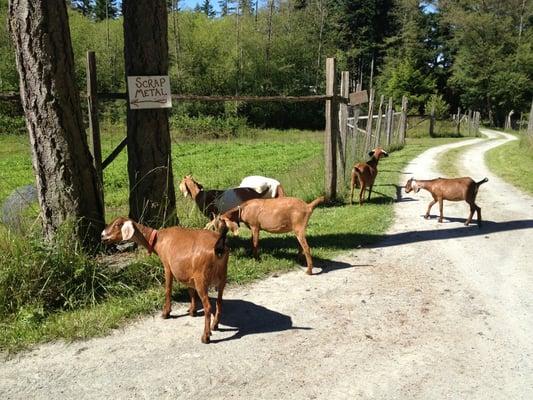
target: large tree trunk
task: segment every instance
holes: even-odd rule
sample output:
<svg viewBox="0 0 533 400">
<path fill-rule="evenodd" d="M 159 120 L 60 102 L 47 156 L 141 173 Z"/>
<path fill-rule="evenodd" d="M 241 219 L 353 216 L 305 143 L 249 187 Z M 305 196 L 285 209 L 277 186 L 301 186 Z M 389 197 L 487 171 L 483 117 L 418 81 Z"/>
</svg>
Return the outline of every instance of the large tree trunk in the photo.
<svg viewBox="0 0 533 400">
<path fill-rule="evenodd" d="M 128 157 L 128 168 L 130 187 L 130 216 L 151 226 L 158 226 L 174 222 L 175 218 L 175 195 L 171 159 L 171 145 L 169 132 L 168 113 L 167 109 L 155 109 L 133 110 L 128 108 L 127 117 Z M 134 0 L 123 0 L 125 56 L 125 66 L 126 76 L 145 75 L 168 75 L 167 9 L 165 0 L 142 1 Z"/>
<path fill-rule="evenodd" d="M 17 66 L 20 78 L 20 92 L 31 142 L 34 168 L 45 236 L 50 239 L 67 219 L 72 219 L 78 236 L 87 244 L 98 241 L 104 224 L 103 203 L 96 173 L 88 147 L 82 115 L 79 94 L 75 84 L 75 72 L 66 5 L 64 0 L 11 0 L 9 7 L 9 23 L 16 50 Z"/>
</svg>

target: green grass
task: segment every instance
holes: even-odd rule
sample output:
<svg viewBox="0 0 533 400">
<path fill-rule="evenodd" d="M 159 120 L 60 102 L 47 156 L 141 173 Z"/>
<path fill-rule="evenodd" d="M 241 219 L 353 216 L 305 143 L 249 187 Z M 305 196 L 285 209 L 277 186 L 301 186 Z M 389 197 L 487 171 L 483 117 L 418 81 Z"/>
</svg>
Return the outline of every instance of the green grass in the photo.
<svg viewBox="0 0 533 400">
<path fill-rule="evenodd" d="M 0 284 L 10 288 L 3 303 L 17 301 L 3 311 L 0 326 L 0 347 L 7 351 L 15 351 L 40 342 L 59 339 L 72 340 L 105 334 L 133 317 L 161 307 L 163 296 L 158 280 L 162 278 L 162 268 L 156 256 L 147 257 L 145 250 L 138 250 L 132 261 L 118 273 L 112 268 L 102 269 L 103 262 L 82 254 L 72 259 L 60 249 L 61 256 L 52 257 L 54 250 L 37 241 L 26 243 L 23 236 L 1 239 L 7 235 L 0 231 L 0 246 L 5 255 L 0 261 Z M 175 178 L 191 173 L 209 189 L 236 185 L 244 175 L 253 174 L 273 176 L 281 180 L 289 193 L 309 201 L 321 194 L 323 189 L 323 138 L 320 132 L 280 131 L 251 131 L 249 137 L 224 140 L 185 141 L 173 139 L 173 163 Z M 393 203 L 401 170 L 408 161 L 429 147 L 445 143 L 452 139 L 408 139 L 407 145 L 381 162 L 372 200 L 362 207 L 347 205 L 346 197 L 336 204 L 317 208 L 310 221 L 307 236 L 317 266 L 321 266 L 340 252 L 378 241 L 393 220 Z M 249 231 L 242 229 L 240 237 L 230 237 L 229 283 L 234 285 L 246 283 L 269 275 L 275 272 L 291 270 L 297 266 L 297 242 L 293 235 L 272 235 L 262 232 L 260 242 L 260 261 L 250 257 Z M 3 193 L 7 193 L 15 187 L 32 181 L 27 140 L 23 138 L 0 136 L 0 149 L 6 149 L 2 167 L 10 185 Z M 127 187 L 126 156 L 124 151 L 105 173 L 106 209 L 109 218 L 127 212 Z M 190 200 L 178 196 L 178 214 L 183 225 L 201 227 L 207 222 Z M 51 279 L 60 284 L 67 278 L 77 290 L 71 299 L 67 294 L 71 288 L 59 287 L 56 297 L 45 297 Z M 104 155 L 121 140 L 120 135 L 106 133 L 103 137 Z M 103 275 L 100 286 L 89 284 L 91 275 L 87 271 L 97 271 Z M 10 172 L 19 164 L 30 170 L 30 177 L 21 174 L 11 177 Z M 16 291 L 24 285 L 29 288 L 24 294 Z M 347 187 L 340 187 L 340 195 L 345 197 Z M 27 269 L 26 273 L 17 275 L 17 269 Z M 179 297 L 184 293 L 181 289 L 174 292 Z M 26 298 L 34 292 L 36 299 Z"/>
<path fill-rule="evenodd" d="M 447 151 L 440 155 L 437 164 L 437 169 L 442 176 L 442 177 L 451 178 L 461 177 L 464 176 L 464 171 L 463 173 L 459 170 L 458 165 L 459 165 L 458 160 L 460 158 L 461 154 L 468 150 L 470 147 L 476 145 L 474 144 L 451 149 Z"/>
<path fill-rule="evenodd" d="M 485 158 L 489 168 L 493 173 L 499 176 L 503 179 L 528 193 L 533 194 L 533 138 L 523 135 L 517 135 L 519 140 L 513 141 L 501 146 L 494 148 L 487 153 Z M 517 132 L 508 132 L 515 134 Z"/>
</svg>

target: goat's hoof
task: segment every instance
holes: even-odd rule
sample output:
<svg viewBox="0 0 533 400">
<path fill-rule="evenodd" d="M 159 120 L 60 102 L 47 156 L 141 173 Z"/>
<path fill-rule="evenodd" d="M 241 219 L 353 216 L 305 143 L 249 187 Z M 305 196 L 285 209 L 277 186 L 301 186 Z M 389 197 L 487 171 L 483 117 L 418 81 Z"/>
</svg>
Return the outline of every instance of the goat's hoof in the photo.
<svg viewBox="0 0 533 400">
<path fill-rule="evenodd" d="M 196 310 L 193 310 L 189 309 L 188 312 L 189 316 L 194 317 L 198 316 L 197 315 L 197 314 Z"/>
<path fill-rule="evenodd" d="M 211 330 L 218 331 L 219 328 L 218 323 L 217 324 L 213 324 L 211 328 Z"/>
<path fill-rule="evenodd" d="M 207 335 L 203 335 L 201 339 L 201 342 L 205 344 L 209 344 L 210 342 L 210 337 Z"/>
<path fill-rule="evenodd" d="M 439 223 L 443 223 L 443 219 L 439 218 L 438 221 Z"/>
<path fill-rule="evenodd" d="M 431 217 L 428 215 L 424 215 L 424 219 L 428 219 Z"/>
<path fill-rule="evenodd" d="M 311 267 L 312 268 L 307 268 L 306 270 L 306 274 L 309 275 L 313 275 L 313 268 Z"/>
<path fill-rule="evenodd" d="M 170 311 L 167 312 L 165 311 L 161 314 L 161 318 L 164 319 L 168 319 L 170 315 Z"/>
</svg>

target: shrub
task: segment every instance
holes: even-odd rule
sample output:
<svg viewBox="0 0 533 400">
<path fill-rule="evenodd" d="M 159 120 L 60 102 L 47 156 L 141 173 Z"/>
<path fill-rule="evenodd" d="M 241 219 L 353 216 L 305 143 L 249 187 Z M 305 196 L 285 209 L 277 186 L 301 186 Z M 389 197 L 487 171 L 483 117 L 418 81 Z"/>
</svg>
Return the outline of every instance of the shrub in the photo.
<svg viewBox="0 0 533 400">
<path fill-rule="evenodd" d="M 57 310 L 67 310 L 94 304 L 111 295 L 124 295 L 140 289 L 145 289 L 159 282 L 161 271 L 159 262 L 150 260 L 149 262 L 136 261 L 124 268 L 111 268 L 96 260 L 84 252 L 79 244 L 72 240 L 71 230 L 67 225 L 57 235 L 53 242 L 47 243 L 35 232 L 19 236 L 0 226 L 0 290 L 0 315 L 17 314 L 17 317 L 32 320 L 44 318 L 47 313 Z"/>
<path fill-rule="evenodd" d="M 22 116 L 11 116 L 0 113 L 0 134 L 25 134 L 26 132 L 25 118 Z"/>
<path fill-rule="evenodd" d="M 445 119 L 449 117 L 449 106 L 443 98 L 442 95 L 434 94 L 429 97 L 429 98 L 425 105 L 425 115 L 430 115 L 433 106 L 435 110 L 435 115 L 436 119 Z"/>
<path fill-rule="evenodd" d="M 178 115 L 171 118 L 171 125 L 173 129 L 179 131 L 181 135 L 189 137 L 214 138 L 226 138 L 239 136 L 247 127 L 246 118 L 228 115 L 223 117 L 213 116 L 202 116 L 193 118 L 186 115 Z"/>
</svg>

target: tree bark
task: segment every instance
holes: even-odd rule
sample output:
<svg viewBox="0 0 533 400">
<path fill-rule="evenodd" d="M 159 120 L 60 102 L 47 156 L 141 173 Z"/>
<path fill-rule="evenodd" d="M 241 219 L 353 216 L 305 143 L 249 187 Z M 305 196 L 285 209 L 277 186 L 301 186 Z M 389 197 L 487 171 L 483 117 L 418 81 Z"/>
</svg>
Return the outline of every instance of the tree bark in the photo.
<svg viewBox="0 0 533 400">
<path fill-rule="evenodd" d="M 128 108 L 127 117 L 128 157 L 128 168 L 130 187 L 130 217 L 145 224 L 156 227 L 174 223 L 176 219 L 175 208 L 175 196 L 171 158 L 171 144 L 169 132 L 168 113 L 167 109 L 155 109 L 133 110 Z M 124 0 L 123 4 L 125 56 L 125 66 L 126 76 L 147 75 L 168 75 L 167 9 L 165 0 L 142 1 Z"/>
<path fill-rule="evenodd" d="M 9 6 L 9 25 L 14 42 L 20 82 L 20 93 L 31 143 L 33 163 L 45 237 L 52 240 L 59 227 L 70 219 L 74 225 L 77 236 L 87 245 L 97 242 L 104 224 L 103 204 L 97 176 L 88 146 L 82 115 L 79 93 L 75 85 L 75 69 L 65 0 L 11 0 Z"/>
</svg>

